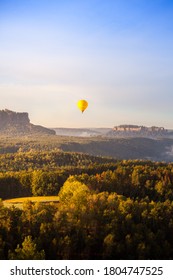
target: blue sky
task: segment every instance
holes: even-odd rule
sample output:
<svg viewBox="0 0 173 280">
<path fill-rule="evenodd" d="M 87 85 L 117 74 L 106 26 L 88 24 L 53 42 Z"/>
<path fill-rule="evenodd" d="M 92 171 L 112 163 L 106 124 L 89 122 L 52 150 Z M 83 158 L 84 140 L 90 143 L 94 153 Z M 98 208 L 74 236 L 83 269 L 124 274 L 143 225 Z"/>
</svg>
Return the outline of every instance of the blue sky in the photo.
<svg viewBox="0 0 173 280">
<path fill-rule="evenodd" d="M 134 124 L 150 126 L 155 125 L 173 129 L 173 1 L 161 0 L 39 0 L 0 0 L 0 86 L 1 110 L 6 108 L 20 112 L 25 111 L 29 113 L 31 122 L 49 127 L 110 127 L 121 124 Z M 82 115 L 75 105 L 79 99 L 87 99 L 90 107 Z"/>
</svg>

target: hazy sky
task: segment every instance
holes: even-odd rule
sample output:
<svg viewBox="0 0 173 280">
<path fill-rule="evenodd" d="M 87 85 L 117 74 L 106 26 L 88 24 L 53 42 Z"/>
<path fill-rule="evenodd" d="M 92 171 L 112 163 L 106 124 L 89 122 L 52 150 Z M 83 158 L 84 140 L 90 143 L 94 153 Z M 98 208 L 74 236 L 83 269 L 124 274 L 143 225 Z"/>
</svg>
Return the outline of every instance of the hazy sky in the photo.
<svg viewBox="0 0 173 280">
<path fill-rule="evenodd" d="M 0 109 L 8 109 L 20 112 L 28 112 L 31 122 L 49 127 L 111 127 L 121 124 L 134 124 L 150 126 L 155 125 L 173 129 L 173 0 L 161 0 L 0 0 Z M 76 105 L 78 99 L 87 99 L 90 107 L 82 115 Z"/>
</svg>

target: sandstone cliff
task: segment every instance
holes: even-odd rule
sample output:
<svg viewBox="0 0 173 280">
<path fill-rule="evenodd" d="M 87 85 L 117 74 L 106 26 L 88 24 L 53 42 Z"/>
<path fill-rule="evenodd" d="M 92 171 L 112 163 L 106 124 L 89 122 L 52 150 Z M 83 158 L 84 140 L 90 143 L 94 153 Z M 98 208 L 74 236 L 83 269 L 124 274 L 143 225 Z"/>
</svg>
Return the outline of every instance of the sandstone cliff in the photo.
<svg viewBox="0 0 173 280">
<path fill-rule="evenodd" d="M 15 135 L 35 134 L 50 134 L 55 135 L 55 131 L 51 129 L 46 128 L 38 125 L 31 124 L 29 118 L 28 113 L 24 112 L 20 113 L 18 112 L 14 112 L 7 109 L 3 110 L 0 110 L 0 134 Z"/>
</svg>

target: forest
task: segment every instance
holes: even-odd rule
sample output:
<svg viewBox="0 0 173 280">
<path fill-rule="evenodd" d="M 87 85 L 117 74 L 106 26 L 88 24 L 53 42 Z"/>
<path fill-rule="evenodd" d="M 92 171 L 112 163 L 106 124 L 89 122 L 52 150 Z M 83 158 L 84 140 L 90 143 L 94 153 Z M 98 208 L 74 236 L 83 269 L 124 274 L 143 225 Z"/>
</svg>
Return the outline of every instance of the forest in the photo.
<svg viewBox="0 0 173 280">
<path fill-rule="evenodd" d="M 18 139 L 14 141 L 7 139 L 6 143 L 1 141 L 0 167 L 0 259 L 10 260 L 41 259 L 82 259 L 86 260 L 93 259 L 173 259 L 173 163 L 134 159 L 122 160 L 109 157 L 101 157 L 79 152 L 63 152 L 54 142 L 44 141 L 36 144 L 29 140 L 25 146 L 23 140 Z M 58 196 L 58 203 L 52 202 L 42 203 L 38 201 L 32 202 L 30 197 Z M 14 205 L 7 207 L 5 203 L 7 199 L 17 198 L 28 197 L 21 207 Z M 8 149 L 13 146 L 18 149 Z"/>
</svg>

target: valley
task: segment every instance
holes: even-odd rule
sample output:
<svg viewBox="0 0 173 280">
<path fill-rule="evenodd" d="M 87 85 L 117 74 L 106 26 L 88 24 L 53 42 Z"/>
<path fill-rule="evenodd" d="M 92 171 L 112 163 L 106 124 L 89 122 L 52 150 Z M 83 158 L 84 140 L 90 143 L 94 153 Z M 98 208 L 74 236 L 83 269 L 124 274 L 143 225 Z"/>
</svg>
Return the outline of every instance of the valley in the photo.
<svg viewBox="0 0 173 280">
<path fill-rule="evenodd" d="M 144 137 L 137 135 L 118 134 L 112 135 L 113 130 L 109 131 L 104 128 L 96 129 L 63 129 L 52 133 L 52 130 L 41 127 L 36 132 L 28 119 L 28 115 L 24 114 L 24 121 L 21 127 L 16 119 L 13 127 L 6 122 L 6 129 L 1 129 L 0 140 L 0 260 L 38 260 L 42 259 L 51 260 L 78 259 L 82 260 L 125 259 L 173 259 L 173 242 L 172 238 L 173 220 L 173 139 L 169 137 L 160 137 L 163 130 L 159 131 L 159 137 Z M 12 112 L 7 112 L 6 118 Z M 19 119 L 21 115 L 14 115 Z M 141 128 L 131 127 L 139 130 Z"/>
</svg>

